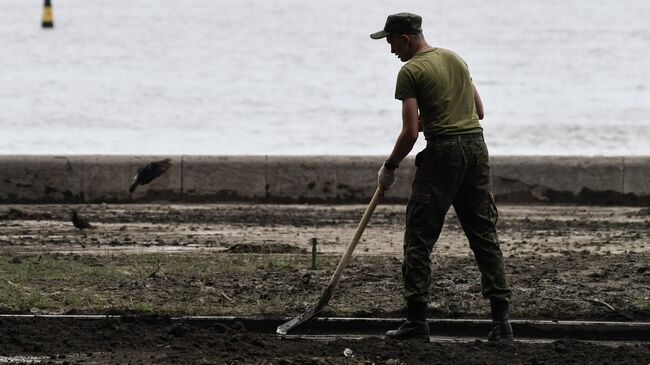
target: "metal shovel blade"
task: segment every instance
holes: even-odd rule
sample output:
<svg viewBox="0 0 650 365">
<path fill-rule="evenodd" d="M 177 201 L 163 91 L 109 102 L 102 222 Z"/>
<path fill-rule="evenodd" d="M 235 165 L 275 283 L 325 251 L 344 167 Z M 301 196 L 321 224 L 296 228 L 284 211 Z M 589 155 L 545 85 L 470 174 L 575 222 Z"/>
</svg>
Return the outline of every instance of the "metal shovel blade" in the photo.
<svg viewBox="0 0 650 365">
<path fill-rule="evenodd" d="M 289 331 L 303 323 L 309 320 L 317 314 L 315 307 L 302 314 L 279 326 L 276 330 L 276 334 L 286 335 Z"/>
<path fill-rule="evenodd" d="M 326 289 L 317 304 L 302 314 L 279 326 L 276 330 L 277 334 L 285 335 L 291 330 L 300 325 L 308 321 L 317 315 L 322 311 L 329 301 L 332 295 L 333 289 L 333 285 L 329 285 Z"/>
</svg>

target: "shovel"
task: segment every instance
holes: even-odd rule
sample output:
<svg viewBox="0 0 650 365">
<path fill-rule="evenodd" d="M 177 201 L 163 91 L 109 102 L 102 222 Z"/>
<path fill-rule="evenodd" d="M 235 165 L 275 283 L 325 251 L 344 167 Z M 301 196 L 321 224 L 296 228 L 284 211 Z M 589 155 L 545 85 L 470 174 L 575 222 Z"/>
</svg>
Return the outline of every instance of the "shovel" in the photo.
<svg viewBox="0 0 650 365">
<path fill-rule="evenodd" d="M 379 186 L 375 192 L 349 244 L 327 286 L 316 305 L 311 308 L 304 313 L 279 326 L 276 331 L 279 334 L 285 335 L 291 330 L 300 325 L 306 322 L 320 313 L 328 303 L 332 296 L 334 289 L 338 283 L 343 271 L 351 260 L 351 256 L 363 233 L 378 203 L 379 197 L 383 194 L 383 189 Z"/>
</svg>

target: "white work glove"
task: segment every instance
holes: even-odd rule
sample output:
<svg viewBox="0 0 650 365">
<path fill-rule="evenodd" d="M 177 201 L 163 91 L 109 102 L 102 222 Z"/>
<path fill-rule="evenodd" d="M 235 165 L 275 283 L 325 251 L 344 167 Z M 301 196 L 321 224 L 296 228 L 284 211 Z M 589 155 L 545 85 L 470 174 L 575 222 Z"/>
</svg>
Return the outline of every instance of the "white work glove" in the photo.
<svg viewBox="0 0 650 365">
<path fill-rule="evenodd" d="M 389 189 L 393 184 L 395 180 L 395 174 L 396 170 L 388 170 L 382 163 L 382 166 L 379 171 L 378 174 L 378 184 L 384 191 L 389 190 Z"/>
</svg>

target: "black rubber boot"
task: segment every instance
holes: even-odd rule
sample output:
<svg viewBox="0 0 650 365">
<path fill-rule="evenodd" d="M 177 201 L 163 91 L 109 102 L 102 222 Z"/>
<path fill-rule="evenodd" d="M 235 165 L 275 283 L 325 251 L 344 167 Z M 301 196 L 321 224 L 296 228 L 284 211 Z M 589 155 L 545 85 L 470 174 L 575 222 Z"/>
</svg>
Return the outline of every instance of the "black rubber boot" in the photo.
<svg viewBox="0 0 650 365">
<path fill-rule="evenodd" d="M 386 332 L 386 339 L 397 340 L 421 340 L 426 342 L 430 341 L 429 337 L 430 333 L 428 324 L 426 320 L 426 312 L 427 304 L 422 302 L 407 302 L 407 319 L 397 330 L 391 330 Z"/>
<path fill-rule="evenodd" d="M 488 341 L 493 342 L 512 343 L 513 337 L 513 333 L 512 328 L 509 322 L 509 305 L 508 300 L 496 298 L 490 298 L 492 321 L 492 329 L 488 334 Z"/>
</svg>

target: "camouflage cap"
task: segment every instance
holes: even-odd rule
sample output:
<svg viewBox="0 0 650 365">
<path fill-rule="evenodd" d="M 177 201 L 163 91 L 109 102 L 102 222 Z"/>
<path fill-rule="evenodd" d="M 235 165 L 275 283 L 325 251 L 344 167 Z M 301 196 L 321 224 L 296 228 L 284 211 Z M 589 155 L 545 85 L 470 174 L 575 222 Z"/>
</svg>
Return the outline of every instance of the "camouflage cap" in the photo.
<svg viewBox="0 0 650 365">
<path fill-rule="evenodd" d="M 377 32 L 370 35 L 371 39 L 380 39 L 392 34 L 418 34 L 422 32 L 421 26 L 422 22 L 422 18 L 418 15 L 405 12 L 389 15 L 387 19 L 383 30 Z"/>
</svg>

